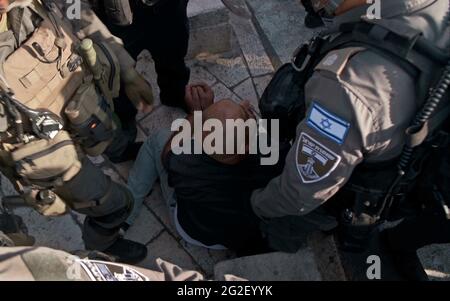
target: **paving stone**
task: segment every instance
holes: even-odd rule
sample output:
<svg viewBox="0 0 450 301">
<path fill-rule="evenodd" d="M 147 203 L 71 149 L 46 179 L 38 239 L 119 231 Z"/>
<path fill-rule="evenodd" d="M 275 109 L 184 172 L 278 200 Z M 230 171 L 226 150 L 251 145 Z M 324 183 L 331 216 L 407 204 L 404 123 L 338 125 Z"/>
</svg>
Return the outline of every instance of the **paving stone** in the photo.
<svg viewBox="0 0 450 301">
<path fill-rule="evenodd" d="M 190 25 L 190 40 L 187 58 L 196 57 L 198 54 L 206 52 L 211 53 L 219 53 L 229 51 L 232 46 L 232 32 L 229 23 L 229 14 L 227 10 L 220 0 L 210 0 L 206 1 L 202 0 L 190 0 L 188 7 L 188 14 Z"/>
<path fill-rule="evenodd" d="M 211 54 L 227 52 L 232 48 L 232 43 L 233 35 L 231 27 L 228 22 L 216 25 L 195 29 L 190 30 L 190 42 L 188 50 L 187 58 L 194 58 L 201 54 L 207 53 Z"/>
<path fill-rule="evenodd" d="M 337 246 L 334 239 L 333 235 L 327 235 L 320 233 L 315 233 L 308 242 L 308 244 L 313 252 L 317 263 L 318 269 L 324 281 L 345 281 L 346 279 L 345 272 L 340 259 Z"/>
<path fill-rule="evenodd" d="M 236 257 L 235 253 L 227 250 L 209 250 L 205 248 L 192 245 L 188 243 L 181 239 L 180 243 L 184 249 L 188 252 L 201 267 L 206 273 L 205 277 L 211 279 L 214 275 L 214 266 L 218 263 Z"/>
<path fill-rule="evenodd" d="M 431 280 L 440 281 L 450 281 L 450 244 L 441 244 L 439 245 L 435 244 L 423 248 L 418 251 L 418 255 L 425 269 Z"/>
<path fill-rule="evenodd" d="M 277 66 L 289 61 L 295 49 L 301 44 L 307 41 L 321 30 L 310 30 L 304 26 L 305 11 L 298 0 L 286 0 L 282 1 L 276 0 L 246 0 L 254 14 L 254 19 L 258 25 L 256 28 L 261 29 L 259 33 L 264 37 L 260 40 L 265 43 L 266 49 L 275 61 Z"/>
<path fill-rule="evenodd" d="M 215 279 L 219 280 L 223 280 L 226 275 L 232 275 L 253 281 L 318 281 L 322 279 L 317 266 L 312 250 L 305 248 L 294 254 L 281 253 L 281 252 L 238 258 L 222 262 L 215 266 Z"/>
<path fill-rule="evenodd" d="M 229 88 L 233 87 L 244 80 L 249 77 L 249 72 L 248 74 L 247 68 L 243 59 L 241 56 L 234 56 L 230 57 L 224 56 L 210 56 L 200 61 L 200 64 L 206 68 L 210 72 L 224 84 Z"/>
<path fill-rule="evenodd" d="M 235 16 L 231 16 L 230 21 L 244 56 L 249 69 L 252 76 L 259 76 L 274 72 L 274 68 L 270 59 L 266 52 L 257 32 L 252 22 L 248 20 Z"/>
<path fill-rule="evenodd" d="M 172 123 L 175 119 L 182 118 L 186 118 L 186 113 L 180 109 L 173 108 L 165 106 L 159 106 L 149 115 L 145 118 L 139 122 L 140 125 L 145 132 L 147 136 L 151 135 L 153 133 L 157 130 L 163 128 L 170 129 Z"/>
<path fill-rule="evenodd" d="M 139 264 L 139 266 L 150 269 L 154 270 L 158 268 L 156 264 L 156 259 L 160 258 L 164 260 L 177 265 L 184 269 L 197 270 L 200 268 L 192 259 L 188 254 L 178 243 L 171 235 L 166 232 L 164 232 L 153 241 L 147 245 L 148 252 L 148 256 L 144 261 Z"/>
<path fill-rule="evenodd" d="M 145 244 L 149 243 L 153 239 L 162 231 L 165 229 L 161 224 L 149 210 L 144 206 L 143 206 L 141 211 L 138 216 L 134 224 L 126 233 L 125 238 Z"/>
<path fill-rule="evenodd" d="M 221 1 L 219 0 L 210 0 L 206 1 L 202 0 L 190 0 L 188 6 L 188 8 L 187 13 L 189 18 L 195 18 L 195 17 L 203 15 L 207 13 L 225 9 L 225 7 Z M 215 20 L 209 20 L 211 21 L 209 22 L 213 21 Z"/>
<path fill-rule="evenodd" d="M 13 212 L 24 219 L 23 220 L 28 229 L 30 235 L 35 237 L 36 241 L 35 245 L 57 248 L 69 251 L 84 249 L 84 244 L 82 240 L 80 227 L 71 216 L 70 214 L 59 217 L 49 218 L 41 215 L 31 208 L 17 208 Z M 10 181 L 1 174 L 1 196 L 6 196 L 17 195 L 17 193 Z"/>
<path fill-rule="evenodd" d="M 240 98 L 229 89 L 227 87 L 220 83 L 217 84 L 212 87 L 212 88 L 215 94 L 215 100 L 216 102 L 220 100 L 227 99 L 236 100 L 234 101 L 240 102 L 241 100 Z"/>
<path fill-rule="evenodd" d="M 253 79 L 254 85 L 255 83 L 256 91 L 257 93 L 259 98 L 261 98 L 266 88 L 269 84 L 272 78 L 273 78 L 273 74 L 271 74 L 267 75 L 258 77 L 254 77 Z"/>
<path fill-rule="evenodd" d="M 196 83 L 203 82 L 209 85 L 209 86 L 213 86 L 217 81 L 217 79 L 203 67 L 197 65 L 193 65 L 191 68 L 191 73 L 190 82 L 191 84 Z"/>
<path fill-rule="evenodd" d="M 75 222 L 69 213 L 63 216 L 51 218 L 42 216 L 31 208 L 20 208 L 13 211 L 14 213 L 22 217 L 26 225 L 31 236 L 35 237 L 36 241 L 35 245 L 48 247 L 67 251 L 84 250 L 84 245 L 80 227 Z"/>
<path fill-rule="evenodd" d="M 255 91 L 255 88 L 251 78 L 249 78 L 240 84 L 233 90 L 235 94 L 236 94 L 243 100 L 247 100 L 256 108 L 258 108 L 258 97 Z"/>
</svg>

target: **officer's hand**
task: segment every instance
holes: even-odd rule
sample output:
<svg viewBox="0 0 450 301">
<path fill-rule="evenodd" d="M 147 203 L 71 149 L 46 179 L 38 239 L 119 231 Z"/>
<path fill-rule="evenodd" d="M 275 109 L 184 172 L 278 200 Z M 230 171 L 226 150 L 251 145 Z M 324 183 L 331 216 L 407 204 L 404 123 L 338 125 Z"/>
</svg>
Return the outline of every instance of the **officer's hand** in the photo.
<svg viewBox="0 0 450 301">
<path fill-rule="evenodd" d="M 203 83 L 198 83 L 186 86 L 185 101 L 189 111 L 191 112 L 196 111 L 203 111 L 214 103 L 214 98 L 215 96 L 213 90 L 207 84 L 202 82 Z"/>
<path fill-rule="evenodd" d="M 154 99 L 151 85 L 133 68 L 129 68 L 131 69 L 126 70 L 122 76 L 122 81 L 124 85 L 125 92 L 130 101 L 134 104 L 139 111 L 146 113 L 150 112 L 153 108 Z"/>
</svg>

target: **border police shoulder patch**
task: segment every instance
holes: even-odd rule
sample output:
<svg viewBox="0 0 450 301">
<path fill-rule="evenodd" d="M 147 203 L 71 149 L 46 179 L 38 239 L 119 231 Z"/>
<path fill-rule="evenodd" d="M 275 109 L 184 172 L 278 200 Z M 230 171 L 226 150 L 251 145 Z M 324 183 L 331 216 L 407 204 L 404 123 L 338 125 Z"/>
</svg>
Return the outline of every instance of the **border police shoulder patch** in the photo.
<svg viewBox="0 0 450 301">
<path fill-rule="evenodd" d="M 346 121 L 332 113 L 331 113 L 316 103 L 314 103 L 308 117 L 307 122 L 308 126 L 316 130 L 323 135 L 339 144 L 343 144 L 346 137 L 350 128 L 350 123 Z"/>
<path fill-rule="evenodd" d="M 329 176 L 337 167 L 341 160 L 341 157 L 305 133 L 301 133 L 297 147 L 297 169 L 303 182 L 307 184 L 319 182 Z"/>
</svg>

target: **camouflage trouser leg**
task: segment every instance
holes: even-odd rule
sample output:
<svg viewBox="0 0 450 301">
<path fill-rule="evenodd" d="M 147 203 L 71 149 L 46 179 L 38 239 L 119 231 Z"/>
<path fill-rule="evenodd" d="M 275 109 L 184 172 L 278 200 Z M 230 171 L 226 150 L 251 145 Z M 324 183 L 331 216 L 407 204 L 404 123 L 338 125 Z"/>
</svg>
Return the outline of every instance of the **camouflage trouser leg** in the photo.
<svg viewBox="0 0 450 301">
<path fill-rule="evenodd" d="M 60 197 L 64 200 L 76 211 L 87 216 L 84 222 L 83 237 L 86 249 L 93 250 L 103 251 L 112 245 L 118 238 L 121 224 L 126 220 L 130 213 L 133 206 L 133 197 L 126 187 L 114 182 L 107 176 L 103 172 L 100 168 L 92 164 L 89 159 L 84 158 L 82 162 L 82 169 L 72 180 L 66 183 L 55 191 Z"/>
</svg>

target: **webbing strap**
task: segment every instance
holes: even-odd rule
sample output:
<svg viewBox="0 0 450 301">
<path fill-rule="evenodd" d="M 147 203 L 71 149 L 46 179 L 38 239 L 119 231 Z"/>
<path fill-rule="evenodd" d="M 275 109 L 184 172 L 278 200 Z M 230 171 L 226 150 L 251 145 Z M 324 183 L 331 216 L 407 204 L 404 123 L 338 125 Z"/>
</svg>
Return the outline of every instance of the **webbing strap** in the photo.
<svg viewBox="0 0 450 301">
<path fill-rule="evenodd" d="M 422 128 L 416 129 L 411 127 L 407 129 L 406 133 L 407 135 L 407 139 L 406 143 L 409 147 L 414 148 L 421 145 L 429 136 L 437 130 L 441 128 L 446 121 L 450 114 L 450 103 L 443 108 L 439 110 L 437 114 L 436 114 L 423 124 Z"/>
</svg>

